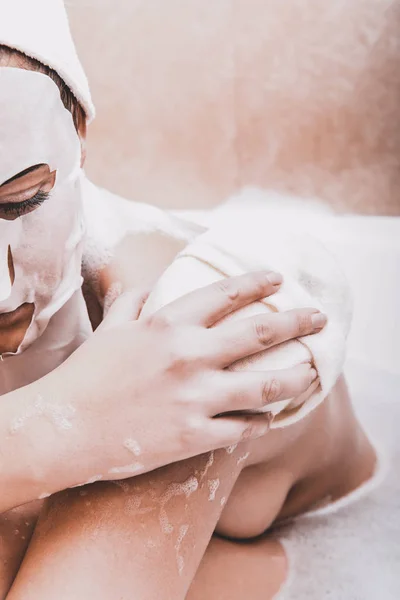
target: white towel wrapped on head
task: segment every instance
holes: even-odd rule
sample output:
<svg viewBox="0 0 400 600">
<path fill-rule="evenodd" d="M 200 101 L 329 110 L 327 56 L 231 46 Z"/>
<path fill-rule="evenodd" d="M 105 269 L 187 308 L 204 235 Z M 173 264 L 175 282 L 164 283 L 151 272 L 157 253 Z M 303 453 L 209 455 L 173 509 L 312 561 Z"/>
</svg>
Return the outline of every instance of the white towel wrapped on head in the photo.
<svg viewBox="0 0 400 600">
<path fill-rule="evenodd" d="M 0 0 L 0 44 L 16 49 L 30 57 L 35 59 L 55 70 L 58 74 L 70 88 L 85 110 L 89 121 L 93 120 L 95 113 L 87 79 L 79 59 L 72 39 L 67 16 L 63 0 Z"/>
<path fill-rule="evenodd" d="M 226 215 L 222 212 L 208 231 L 200 236 L 181 253 L 161 277 L 144 308 L 143 316 L 150 314 L 164 305 L 189 292 L 229 276 L 239 275 L 250 271 L 271 270 L 280 272 L 285 279 L 279 293 L 238 311 L 232 318 L 244 318 L 263 312 L 284 311 L 297 308 L 314 307 L 328 315 L 328 324 L 320 333 L 287 342 L 234 364 L 234 370 L 266 371 L 287 368 L 309 361 L 316 367 L 320 380 L 320 388 L 299 407 L 295 401 L 282 401 L 268 406 L 266 410 L 274 415 L 272 428 L 284 427 L 302 418 L 321 403 L 331 390 L 342 370 L 344 362 L 346 341 L 351 319 L 351 304 L 348 283 L 334 259 L 322 245 L 307 234 L 298 233 L 292 228 L 282 230 L 282 222 L 278 220 L 274 225 L 273 210 L 268 223 L 256 222 L 253 217 L 235 219 L 234 215 Z"/>
</svg>

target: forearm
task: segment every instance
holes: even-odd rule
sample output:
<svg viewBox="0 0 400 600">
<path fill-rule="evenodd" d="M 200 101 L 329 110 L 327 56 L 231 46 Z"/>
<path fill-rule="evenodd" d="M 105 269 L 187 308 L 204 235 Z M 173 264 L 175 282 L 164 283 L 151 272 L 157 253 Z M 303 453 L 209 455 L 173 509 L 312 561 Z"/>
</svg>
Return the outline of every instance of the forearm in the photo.
<svg viewBox="0 0 400 600">
<path fill-rule="evenodd" d="M 65 386 L 62 376 L 54 372 L 51 377 L 47 376 L 25 387 L 4 395 L 0 399 L 0 514 L 10 509 L 32 501 L 46 497 L 80 481 L 85 475 L 83 465 L 76 459 L 76 447 L 80 445 L 77 437 L 79 430 L 74 427 L 74 407 L 62 396 L 61 391 Z"/>
<path fill-rule="evenodd" d="M 237 455 L 222 450 L 210 455 L 197 457 L 121 483 L 97 484 L 81 490 L 70 490 L 51 499 L 47 511 L 42 517 L 32 544 L 15 583 L 10 599 L 63 598 L 85 599 L 90 594 L 100 600 L 135 598 L 142 600 L 183 600 L 204 554 L 224 504 L 224 498 L 228 497 L 241 469 Z"/>
<path fill-rule="evenodd" d="M 51 434 L 48 430 L 48 424 L 39 418 L 41 397 L 37 383 L 36 383 L 0 397 L 0 513 L 40 497 L 46 490 L 45 482 L 51 469 L 50 463 L 52 454 L 47 451 L 46 442 Z"/>
</svg>

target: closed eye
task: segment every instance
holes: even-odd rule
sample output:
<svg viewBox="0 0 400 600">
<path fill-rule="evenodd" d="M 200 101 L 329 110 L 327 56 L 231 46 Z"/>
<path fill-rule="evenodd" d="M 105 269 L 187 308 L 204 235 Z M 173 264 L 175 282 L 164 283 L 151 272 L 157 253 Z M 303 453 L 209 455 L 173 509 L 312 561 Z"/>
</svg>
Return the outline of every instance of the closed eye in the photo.
<svg viewBox="0 0 400 600">
<path fill-rule="evenodd" d="M 21 202 L 11 203 L 0 203 L 0 217 L 2 213 L 6 217 L 20 217 L 30 212 L 43 204 L 43 202 L 49 198 L 50 194 L 51 193 L 39 190 L 33 197 Z"/>
</svg>

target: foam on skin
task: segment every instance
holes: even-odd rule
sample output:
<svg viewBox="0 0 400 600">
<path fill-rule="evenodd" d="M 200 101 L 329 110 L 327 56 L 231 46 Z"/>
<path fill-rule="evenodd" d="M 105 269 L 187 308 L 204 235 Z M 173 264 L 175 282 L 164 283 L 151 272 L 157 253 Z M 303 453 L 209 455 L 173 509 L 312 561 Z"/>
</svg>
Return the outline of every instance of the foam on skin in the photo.
<svg viewBox="0 0 400 600">
<path fill-rule="evenodd" d="M 214 501 L 216 496 L 216 493 L 220 485 L 220 480 L 218 479 L 213 479 L 208 481 L 208 485 L 209 493 L 208 500 L 210 501 Z"/>
<path fill-rule="evenodd" d="M 180 527 L 179 534 L 175 546 L 177 563 L 179 575 L 181 575 L 183 571 L 184 567 L 184 559 L 182 555 L 180 554 L 181 548 L 182 543 L 189 529 L 189 526 L 185 524 Z"/>
<path fill-rule="evenodd" d="M 243 455 L 244 456 L 239 457 L 237 461 L 237 465 L 239 465 L 244 462 L 249 458 L 250 454 L 250 452 L 248 452 Z"/>
<path fill-rule="evenodd" d="M 201 471 L 200 476 L 200 481 L 203 481 L 212 465 L 213 465 L 214 461 L 214 451 L 211 451 L 209 455 L 205 466 L 203 470 Z"/>
<path fill-rule="evenodd" d="M 112 468 L 109 470 L 109 474 L 136 474 L 144 470 L 144 465 L 140 463 L 136 462 L 131 464 L 120 467 L 116 467 Z"/>
<path fill-rule="evenodd" d="M 124 445 L 124 447 L 136 456 L 140 456 L 142 451 L 139 443 L 135 440 L 130 438 L 130 439 L 125 440 Z"/>
<path fill-rule="evenodd" d="M 237 448 L 238 444 L 235 444 L 230 446 L 225 449 L 228 454 L 232 454 Z"/>
<path fill-rule="evenodd" d="M 69 404 L 62 404 L 51 401 L 47 401 L 40 395 L 38 395 L 33 405 L 29 406 L 25 413 L 12 422 L 10 428 L 10 434 L 14 435 L 20 431 L 28 420 L 37 417 L 43 417 L 50 421 L 58 430 L 68 430 L 72 428 L 72 422 L 71 420 L 75 413 L 75 408 Z"/>
<path fill-rule="evenodd" d="M 191 475 L 184 483 L 173 483 L 169 485 L 163 495 L 161 496 L 160 501 L 161 509 L 160 507 L 159 519 L 162 532 L 166 534 L 171 534 L 174 529 L 170 523 L 165 508 L 166 504 L 174 497 L 184 495 L 188 499 L 192 494 L 198 490 L 199 482 L 197 478 Z"/>
</svg>

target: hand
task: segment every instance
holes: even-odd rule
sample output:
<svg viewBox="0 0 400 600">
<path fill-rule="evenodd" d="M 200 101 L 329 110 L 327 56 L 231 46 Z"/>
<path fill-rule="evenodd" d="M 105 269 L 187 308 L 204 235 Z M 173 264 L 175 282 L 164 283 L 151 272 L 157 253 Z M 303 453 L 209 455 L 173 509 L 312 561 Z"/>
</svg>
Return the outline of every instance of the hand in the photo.
<svg viewBox="0 0 400 600">
<path fill-rule="evenodd" d="M 218 448 L 263 435 L 268 429 L 268 416 L 214 416 L 235 411 L 258 409 L 269 402 L 298 396 L 308 389 L 317 376 L 309 364 L 271 373 L 232 373 L 225 368 L 234 362 L 289 339 L 319 331 L 322 324 L 314 327 L 311 316 L 319 311 L 306 309 L 279 314 L 264 314 L 253 318 L 212 327 L 219 321 L 241 307 L 273 294 L 279 289 L 281 280 L 266 273 L 258 273 L 224 280 L 189 294 L 166 306 L 152 316 L 135 322 L 144 300 L 131 293 L 122 295 L 112 306 L 105 321 L 95 334 L 62 365 L 53 374 L 58 383 L 58 397 L 63 396 L 75 412 L 70 430 L 76 449 L 72 464 L 80 465 L 82 476 L 70 484 L 82 483 L 96 479 L 121 479 Z M 60 375 L 65 384 L 60 392 Z M 262 333 L 268 330 L 268 340 Z"/>
</svg>

